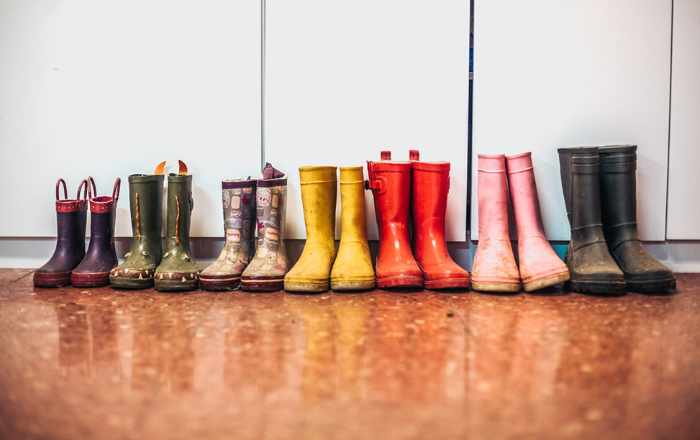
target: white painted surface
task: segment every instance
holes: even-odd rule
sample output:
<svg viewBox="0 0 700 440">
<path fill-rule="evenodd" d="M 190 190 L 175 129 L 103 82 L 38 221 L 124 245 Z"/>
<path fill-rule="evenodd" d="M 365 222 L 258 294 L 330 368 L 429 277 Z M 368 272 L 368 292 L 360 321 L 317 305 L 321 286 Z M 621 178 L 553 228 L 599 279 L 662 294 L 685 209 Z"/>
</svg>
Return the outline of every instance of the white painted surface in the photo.
<svg viewBox="0 0 700 440">
<path fill-rule="evenodd" d="M 0 215 L 0 236 L 55 236 L 54 183 L 60 175 L 67 179 L 72 194 L 80 180 L 91 173 L 96 179 L 100 194 L 109 191 L 116 175 L 124 180 L 117 218 L 117 235 L 130 235 L 127 175 L 138 172 L 150 172 L 160 160 L 186 160 L 194 177 L 194 207 L 192 231 L 193 236 L 221 236 L 223 227 L 220 200 L 220 179 L 260 173 L 260 0 L 182 2 L 163 0 L 35 0 L 0 0 L 0 163 L 4 164 L 0 179 L 0 203 L 15 208 Z"/>
<path fill-rule="evenodd" d="M 670 166 L 667 239 L 700 239 L 700 198 L 697 193 L 700 183 L 700 86 L 700 0 L 674 0 L 674 26 L 672 72 L 672 88 L 670 142 Z"/>
<path fill-rule="evenodd" d="M 367 0 L 345 1 L 313 0 L 267 0 L 265 138 L 265 157 L 290 174 L 286 236 L 292 238 L 304 238 L 305 234 L 298 179 L 298 167 L 306 164 L 359 165 L 370 159 L 378 159 L 380 150 L 390 145 L 396 160 L 407 160 L 409 146 L 419 147 L 424 160 L 449 160 L 453 167 L 447 219 L 448 240 L 466 240 L 466 155 L 468 74 L 468 33 L 469 13 L 468 0 L 425 2 L 398 0 Z M 371 192 L 366 192 L 369 237 L 377 238 Z"/>
<path fill-rule="evenodd" d="M 474 170 L 478 169 L 475 154 L 484 153 L 533 151 L 538 188 L 545 226 L 550 240 L 568 240 L 569 236 L 556 151 L 557 147 L 628 143 L 639 145 L 638 196 L 638 214 L 641 237 L 646 240 L 665 240 L 665 226 L 671 21 L 671 1 L 647 0 L 595 0 L 572 2 L 556 0 L 489 0 L 476 2 L 475 24 L 474 157 Z M 478 238 L 477 190 L 473 194 L 472 236 Z M 477 175 L 474 171 L 473 176 L 476 185 Z"/>
</svg>

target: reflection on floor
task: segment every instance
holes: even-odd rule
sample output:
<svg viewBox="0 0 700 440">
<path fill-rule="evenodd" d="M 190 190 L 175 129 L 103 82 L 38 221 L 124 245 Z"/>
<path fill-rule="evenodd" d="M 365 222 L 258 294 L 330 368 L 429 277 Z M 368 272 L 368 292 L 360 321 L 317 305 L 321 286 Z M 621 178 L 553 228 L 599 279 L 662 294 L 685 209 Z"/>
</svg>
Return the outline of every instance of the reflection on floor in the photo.
<svg viewBox="0 0 700 440">
<path fill-rule="evenodd" d="M 33 289 L 29 270 L 1 270 L 0 275 L 0 438 L 104 439 L 129 438 L 265 438 L 384 439 L 455 438 L 692 438 L 700 429 L 700 276 L 679 276 L 679 293 L 669 296 L 624 295 L 613 299 L 559 292 L 502 296 L 467 293 L 394 293 L 379 291 L 351 295 L 330 293 L 314 296 L 232 293 L 159 294 L 152 291 L 118 293 L 109 289 Z"/>
</svg>

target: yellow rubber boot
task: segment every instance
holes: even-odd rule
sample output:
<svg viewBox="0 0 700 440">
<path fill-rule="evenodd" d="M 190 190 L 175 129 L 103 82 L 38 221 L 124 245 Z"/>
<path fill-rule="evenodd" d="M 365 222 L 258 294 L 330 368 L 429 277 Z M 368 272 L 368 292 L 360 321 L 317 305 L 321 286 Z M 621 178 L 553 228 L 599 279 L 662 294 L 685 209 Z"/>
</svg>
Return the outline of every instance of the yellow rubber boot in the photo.
<svg viewBox="0 0 700 440">
<path fill-rule="evenodd" d="M 366 235 L 365 196 L 363 167 L 340 167 L 341 218 L 341 238 L 339 250 L 331 272 L 331 286 L 333 290 L 347 291 L 372 289 L 375 285 L 375 276 Z"/>
<path fill-rule="evenodd" d="M 322 292 L 328 290 L 331 267 L 335 256 L 335 242 L 334 237 L 337 182 L 336 175 L 336 167 L 328 166 L 306 166 L 299 168 L 302 200 L 307 237 L 302 254 L 294 266 L 286 275 L 284 281 L 285 290 L 299 292 Z"/>
</svg>

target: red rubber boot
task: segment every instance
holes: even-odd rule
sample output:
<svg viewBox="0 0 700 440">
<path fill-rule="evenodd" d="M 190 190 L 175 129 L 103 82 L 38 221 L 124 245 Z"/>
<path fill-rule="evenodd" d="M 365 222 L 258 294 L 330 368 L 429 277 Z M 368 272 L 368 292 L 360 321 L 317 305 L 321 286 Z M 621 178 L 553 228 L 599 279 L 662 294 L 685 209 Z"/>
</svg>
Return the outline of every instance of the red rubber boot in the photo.
<svg viewBox="0 0 700 440">
<path fill-rule="evenodd" d="M 391 161 L 391 153 L 387 151 L 381 151 L 381 161 L 376 162 L 368 161 L 368 186 L 372 191 L 374 198 L 375 210 L 379 233 L 379 250 L 376 267 L 377 286 L 381 288 L 402 287 L 423 287 L 423 275 L 413 255 L 409 239 L 408 218 L 411 184 L 411 162 Z"/>
<path fill-rule="evenodd" d="M 413 202 L 412 207 L 415 247 L 415 256 L 424 276 L 424 285 L 428 289 L 467 288 L 469 284 L 469 273 L 454 262 L 448 252 L 445 237 L 445 219 L 448 193 L 450 184 L 449 179 L 450 166 L 449 162 L 419 162 L 419 152 L 411 149 Z"/>
</svg>

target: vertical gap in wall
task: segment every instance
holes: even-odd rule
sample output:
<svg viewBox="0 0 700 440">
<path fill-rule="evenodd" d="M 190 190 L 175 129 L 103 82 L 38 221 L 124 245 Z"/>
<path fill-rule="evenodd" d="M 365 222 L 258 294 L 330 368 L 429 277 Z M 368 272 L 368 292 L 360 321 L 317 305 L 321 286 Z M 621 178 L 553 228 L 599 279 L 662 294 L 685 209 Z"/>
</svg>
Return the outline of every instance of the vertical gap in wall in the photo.
<svg viewBox="0 0 700 440">
<path fill-rule="evenodd" d="M 475 13 L 474 4 L 474 0 L 469 0 L 469 37 L 468 60 L 469 65 L 468 91 L 468 112 L 467 149 L 467 213 L 466 223 L 467 231 L 467 242 L 470 242 L 471 223 L 472 179 L 472 148 L 473 132 L 472 128 L 473 95 L 474 37 L 474 17 Z"/>
<path fill-rule="evenodd" d="M 266 47 L 266 0 L 260 0 L 260 151 L 261 171 L 264 167 L 266 162 L 265 153 L 266 146 L 265 143 L 265 97 Z"/>
<path fill-rule="evenodd" d="M 673 47 L 675 8 L 674 10 L 675 0 L 671 1 L 670 51 L 669 64 L 670 62 L 669 74 L 669 89 L 668 112 L 667 155 L 667 171 L 666 192 L 665 227 L 665 239 L 668 240 L 669 197 L 670 193 L 670 170 L 671 148 L 671 114 L 672 110 L 673 64 L 673 55 L 674 45 Z"/>
</svg>

